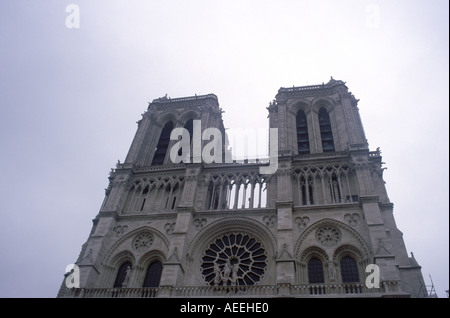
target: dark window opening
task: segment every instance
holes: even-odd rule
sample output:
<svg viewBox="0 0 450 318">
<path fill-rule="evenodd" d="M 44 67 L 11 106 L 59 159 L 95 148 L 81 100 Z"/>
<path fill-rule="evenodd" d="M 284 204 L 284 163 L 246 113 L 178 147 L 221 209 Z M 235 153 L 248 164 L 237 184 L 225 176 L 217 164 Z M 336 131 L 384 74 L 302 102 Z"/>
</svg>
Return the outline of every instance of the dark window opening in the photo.
<svg viewBox="0 0 450 318">
<path fill-rule="evenodd" d="M 208 194 L 206 208 L 207 209 L 215 210 L 218 209 L 219 199 L 219 187 L 214 185 L 211 181 L 208 187 Z"/>
<path fill-rule="evenodd" d="M 314 203 L 314 195 L 313 180 L 309 177 L 301 177 L 300 192 L 301 190 L 301 204 L 304 205 L 313 205 Z"/>
<path fill-rule="evenodd" d="M 132 268 L 130 267 L 132 266 L 131 262 L 127 261 L 120 266 L 113 286 L 115 288 L 121 288 L 126 276 L 128 267 Z"/>
<path fill-rule="evenodd" d="M 163 267 L 162 262 L 158 261 L 154 261 L 149 265 L 147 269 L 145 278 L 144 280 L 143 287 L 151 288 L 152 287 L 159 287 L 159 285 L 161 277 Z"/>
<path fill-rule="evenodd" d="M 300 109 L 297 113 L 296 118 L 297 141 L 298 149 L 298 154 L 300 155 L 305 154 L 309 154 L 310 152 L 309 140 L 307 124 L 307 119 L 304 111 Z"/>
<path fill-rule="evenodd" d="M 322 263 L 321 261 L 315 258 L 312 258 L 308 263 L 308 275 L 309 283 L 311 284 L 324 283 L 324 275 Z"/>
<path fill-rule="evenodd" d="M 173 210 L 175 207 L 176 200 L 176 196 L 174 196 L 171 209 Z"/>
<path fill-rule="evenodd" d="M 349 202 L 358 202 L 359 200 L 359 196 L 357 195 L 347 195 L 346 197 L 346 201 Z"/>
<path fill-rule="evenodd" d="M 333 135 L 331 127 L 331 124 L 329 115 L 325 108 L 321 108 L 319 111 L 319 123 L 321 135 L 322 144 L 323 152 L 334 152 L 335 150 Z"/>
<path fill-rule="evenodd" d="M 359 282 L 359 278 L 358 267 L 356 261 L 352 258 L 353 257 L 347 256 L 343 258 L 342 259 L 340 263 L 341 270 L 342 282 L 346 283 L 355 282 Z"/>
<path fill-rule="evenodd" d="M 333 174 L 329 181 L 330 193 L 332 200 L 333 203 L 340 203 L 341 201 L 341 193 L 339 180 L 335 174 Z"/>
<path fill-rule="evenodd" d="M 173 129 L 173 123 L 168 121 L 162 130 L 154 156 L 151 165 L 160 165 L 164 163 L 164 161 L 169 144 L 170 140 L 170 135 Z"/>
<path fill-rule="evenodd" d="M 193 119 L 191 119 L 187 121 L 184 127 L 189 133 L 190 141 L 189 140 L 190 150 L 190 157 L 192 157 L 192 147 L 193 129 Z M 182 148 L 180 148 L 177 155 L 182 156 Z M 189 161 L 191 161 L 191 158 L 189 158 Z M 183 160 L 180 161 L 183 162 Z"/>
</svg>

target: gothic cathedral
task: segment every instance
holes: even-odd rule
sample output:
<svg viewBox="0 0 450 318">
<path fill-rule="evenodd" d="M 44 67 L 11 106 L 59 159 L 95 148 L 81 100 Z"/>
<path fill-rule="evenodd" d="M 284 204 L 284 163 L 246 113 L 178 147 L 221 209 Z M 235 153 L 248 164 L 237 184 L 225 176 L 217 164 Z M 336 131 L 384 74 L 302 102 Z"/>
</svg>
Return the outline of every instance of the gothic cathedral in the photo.
<svg viewBox="0 0 450 318">
<path fill-rule="evenodd" d="M 332 79 L 326 84 L 281 89 L 267 108 L 271 134 L 269 146 L 271 155 L 268 160 L 232 160 L 218 100 L 214 94 L 177 98 L 164 97 L 153 100 L 139 122 L 136 133 L 124 162 L 119 161 L 111 171 L 104 201 L 93 223 L 91 232 L 76 262 L 79 284 L 71 289 L 66 282 L 70 272 L 65 275 L 58 297 L 345 297 L 426 297 L 426 290 L 420 267 L 413 255 L 408 255 L 402 236 L 394 221 L 393 206 L 388 197 L 383 179 L 382 157 L 379 150 L 369 151 L 356 100 L 343 81 Z M 276 162 L 276 169 L 267 169 Z M 173 139 L 173 131 L 179 134 Z"/>
</svg>

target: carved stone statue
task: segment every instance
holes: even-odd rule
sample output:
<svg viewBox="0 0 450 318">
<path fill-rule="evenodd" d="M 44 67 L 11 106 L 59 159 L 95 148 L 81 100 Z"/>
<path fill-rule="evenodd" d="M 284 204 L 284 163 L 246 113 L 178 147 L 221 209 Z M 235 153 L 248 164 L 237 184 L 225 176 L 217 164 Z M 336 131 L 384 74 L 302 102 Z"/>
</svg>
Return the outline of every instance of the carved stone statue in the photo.
<svg viewBox="0 0 450 318">
<path fill-rule="evenodd" d="M 129 282 L 131 272 L 131 268 L 129 265 L 126 270 L 126 274 L 124 280 L 122 284 L 122 288 L 126 288 Z"/>
<path fill-rule="evenodd" d="M 328 272 L 330 281 L 333 281 L 333 283 L 336 279 L 336 269 L 333 262 L 329 261 L 331 262 L 328 262 Z"/>
<path fill-rule="evenodd" d="M 237 273 L 239 269 L 238 263 L 237 263 L 233 265 L 232 266 L 232 271 L 231 284 L 232 286 L 236 286 L 237 279 L 238 277 L 237 278 Z"/>
<path fill-rule="evenodd" d="M 216 263 L 214 263 L 214 276 L 215 274 L 214 281 L 214 286 L 218 286 L 219 282 L 220 284 L 221 278 L 221 273 L 219 265 Z"/>
<path fill-rule="evenodd" d="M 230 277 L 231 267 L 230 260 L 228 259 L 225 264 L 224 266 L 223 273 L 222 277 L 223 285 L 226 286 L 228 285 L 229 275 Z"/>
</svg>

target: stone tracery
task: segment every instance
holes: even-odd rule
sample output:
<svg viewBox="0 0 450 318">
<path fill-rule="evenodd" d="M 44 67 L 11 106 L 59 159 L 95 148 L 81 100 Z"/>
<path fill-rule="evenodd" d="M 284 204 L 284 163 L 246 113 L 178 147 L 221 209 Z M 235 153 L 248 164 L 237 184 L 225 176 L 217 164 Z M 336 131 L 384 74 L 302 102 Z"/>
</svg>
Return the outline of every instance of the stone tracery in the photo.
<svg viewBox="0 0 450 318">
<path fill-rule="evenodd" d="M 323 245 L 327 247 L 331 247 L 336 245 L 340 242 L 342 235 L 340 231 L 336 227 L 330 226 L 326 226 L 319 228 L 316 232 L 316 239 Z"/>
<path fill-rule="evenodd" d="M 184 184 L 184 176 L 156 176 L 158 177 L 144 178 L 135 180 L 128 184 L 129 193 L 126 202 L 126 213 L 133 213 L 146 212 L 156 210 L 174 210 L 178 204 Z"/>
<path fill-rule="evenodd" d="M 240 233 L 231 233 L 218 238 L 206 249 L 202 258 L 201 269 L 203 277 L 206 283 L 216 286 L 221 285 L 225 286 L 246 285 L 253 285 L 259 282 L 264 274 L 267 266 L 267 257 L 266 252 L 261 243 L 249 235 Z"/>
<path fill-rule="evenodd" d="M 350 165 L 346 163 L 335 163 L 337 164 L 297 167 L 292 168 L 292 175 L 296 183 L 298 194 L 298 205 L 328 204 L 332 204 L 358 201 L 358 196 L 353 193 L 351 178 L 354 176 L 354 168 Z"/>
<path fill-rule="evenodd" d="M 216 173 L 213 173 L 209 179 L 209 183 L 206 204 L 206 209 L 212 210 L 221 209 L 234 209 L 257 208 L 264 207 L 265 203 L 263 198 L 266 185 L 266 177 L 258 173 L 256 169 L 252 171 L 249 168 L 245 171 L 232 171 Z"/>
<path fill-rule="evenodd" d="M 136 236 L 133 241 L 132 244 L 133 249 L 139 252 L 142 252 L 148 250 L 152 244 L 154 239 L 153 235 L 149 232 L 145 232 Z"/>
</svg>

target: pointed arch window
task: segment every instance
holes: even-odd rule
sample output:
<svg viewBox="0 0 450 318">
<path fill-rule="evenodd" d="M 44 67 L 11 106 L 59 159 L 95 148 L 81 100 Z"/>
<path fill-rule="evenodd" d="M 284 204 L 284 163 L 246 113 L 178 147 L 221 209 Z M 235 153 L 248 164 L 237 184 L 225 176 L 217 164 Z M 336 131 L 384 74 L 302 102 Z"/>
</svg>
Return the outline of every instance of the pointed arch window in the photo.
<svg viewBox="0 0 450 318">
<path fill-rule="evenodd" d="M 322 144 L 323 152 L 334 152 L 335 150 L 333 135 L 331 127 L 331 124 L 329 115 L 327 111 L 323 106 L 319 111 L 319 123 L 321 135 Z"/>
<path fill-rule="evenodd" d="M 127 277 L 127 272 L 129 267 L 131 270 L 132 265 L 130 261 L 126 261 L 128 262 L 125 262 L 120 266 L 118 271 L 116 277 L 113 287 L 115 288 L 119 288 L 123 287 L 124 282 Z"/>
<path fill-rule="evenodd" d="M 189 162 L 191 162 L 192 156 L 192 147 L 193 129 L 193 119 L 189 119 L 186 123 L 184 127 L 189 133 L 190 139 L 189 143 L 190 147 L 190 155 Z M 182 156 L 182 148 L 180 148 L 177 155 Z M 180 161 L 183 162 L 183 160 Z"/>
<path fill-rule="evenodd" d="M 180 187 L 178 182 L 174 183 L 167 183 L 167 185 L 163 187 L 164 190 L 162 194 L 161 200 L 163 205 L 164 206 L 160 207 L 166 210 L 174 210 L 176 206 L 177 198 L 180 192 Z"/>
<path fill-rule="evenodd" d="M 146 274 L 143 285 L 143 287 L 151 288 L 154 287 L 159 287 L 163 266 L 162 262 L 158 260 L 153 262 L 149 265 L 147 269 Z"/>
<path fill-rule="evenodd" d="M 322 262 L 318 259 L 316 258 L 312 258 L 308 263 L 308 280 L 310 284 L 313 284 L 324 283 L 324 274 Z"/>
<path fill-rule="evenodd" d="M 149 185 L 147 185 L 142 192 L 141 196 L 145 196 L 144 197 L 142 200 L 141 206 L 140 207 L 140 211 L 143 211 L 146 203 L 147 197 L 149 190 Z"/>
<path fill-rule="evenodd" d="M 309 176 L 299 176 L 298 178 L 298 182 L 300 198 L 300 204 L 303 205 L 310 205 L 315 204 L 314 201 L 314 182 L 313 177 Z"/>
<path fill-rule="evenodd" d="M 328 181 L 329 183 L 330 194 L 332 203 L 338 203 L 342 202 L 342 197 L 340 179 L 336 174 L 337 173 L 333 173 L 330 177 Z"/>
<path fill-rule="evenodd" d="M 309 137 L 308 133 L 307 120 L 306 115 L 304 111 L 300 109 L 297 113 L 296 118 L 297 141 L 298 149 L 298 155 L 309 154 L 310 152 Z"/>
<path fill-rule="evenodd" d="M 206 208 L 207 209 L 215 210 L 219 208 L 219 196 L 221 189 L 222 191 L 223 186 L 220 186 L 212 181 L 209 183 L 208 190 L 208 194 Z"/>
<path fill-rule="evenodd" d="M 358 267 L 356 261 L 350 256 L 345 256 L 345 257 L 341 259 L 340 263 L 341 271 L 342 282 L 347 283 L 355 282 L 359 282 L 359 278 Z"/>
<path fill-rule="evenodd" d="M 162 130 L 153 159 L 151 165 L 160 165 L 164 163 L 164 161 L 170 140 L 170 135 L 173 129 L 173 124 L 171 121 L 167 122 Z"/>
<path fill-rule="evenodd" d="M 184 127 L 184 128 L 188 130 L 190 138 L 190 143 L 192 143 L 193 131 L 193 119 L 189 119 L 186 123 Z"/>
<path fill-rule="evenodd" d="M 174 210 L 176 206 L 177 200 L 177 196 L 179 195 L 180 189 L 180 184 L 178 183 L 174 183 L 176 184 L 170 184 L 168 185 L 170 186 L 166 187 L 165 192 L 167 193 L 167 197 L 165 205 L 165 209 L 168 210 Z"/>
</svg>

